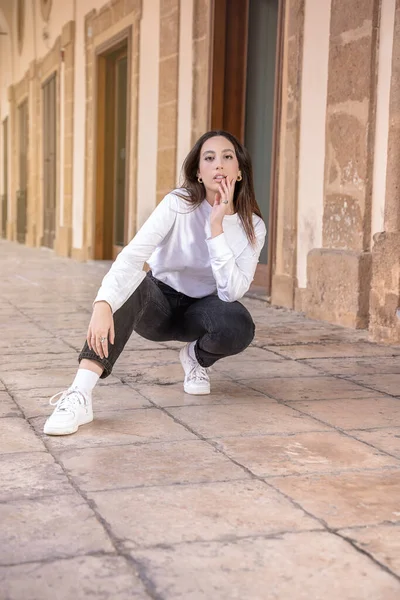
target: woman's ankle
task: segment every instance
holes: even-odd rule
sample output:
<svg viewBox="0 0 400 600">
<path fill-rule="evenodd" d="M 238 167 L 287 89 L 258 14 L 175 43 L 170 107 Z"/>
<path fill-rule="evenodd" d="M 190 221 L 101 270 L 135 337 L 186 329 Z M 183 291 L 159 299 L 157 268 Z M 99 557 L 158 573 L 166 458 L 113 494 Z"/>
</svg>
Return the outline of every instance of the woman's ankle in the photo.
<svg viewBox="0 0 400 600">
<path fill-rule="evenodd" d="M 84 368 L 79 368 L 77 372 L 74 380 L 72 384 L 71 388 L 76 388 L 88 395 L 91 396 L 93 390 L 97 384 L 99 380 L 99 374 L 91 370 Z"/>
<path fill-rule="evenodd" d="M 99 363 L 95 361 L 93 361 L 89 359 L 82 359 L 79 365 L 79 369 L 85 369 L 97 374 L 100 378 L 104 370 L 104 367 Z"/>
</svg>

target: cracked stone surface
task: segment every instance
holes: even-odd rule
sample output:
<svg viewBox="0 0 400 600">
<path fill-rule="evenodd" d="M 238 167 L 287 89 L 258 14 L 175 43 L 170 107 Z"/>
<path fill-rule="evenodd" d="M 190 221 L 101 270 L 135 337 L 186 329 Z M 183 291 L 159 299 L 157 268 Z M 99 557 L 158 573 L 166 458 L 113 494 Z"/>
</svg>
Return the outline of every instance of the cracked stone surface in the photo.
<svg viewBox="0 0 400 600">
<path fill-rule="evenodd" d="M 355 331 L 307 319 L 303 315 L 250 298 L 244 300 L 258 325 L 253 345 L 243 354 L 218 362 L 211 373 L 212 395 L 195 397 L 183 393 L 178 342 L 153 343 L 133 334 L 111 377 L 99 383 L 93 395 L 95 420 L 72 436 L 50 437 L 43 435 L 43 423 L 50 411 L 49 398 L 70 384 L 77 368 L 77 355 L 85 337 L 93 299 L 109 262 L 82 263 L 57 257 L 51 251 L 0 241 L 0 598 L 10 600 L 143 599 L 170 600 L 399 600 L 400 590 L 400 348 L 369 343 L 366 331 Z"/>
</svg>

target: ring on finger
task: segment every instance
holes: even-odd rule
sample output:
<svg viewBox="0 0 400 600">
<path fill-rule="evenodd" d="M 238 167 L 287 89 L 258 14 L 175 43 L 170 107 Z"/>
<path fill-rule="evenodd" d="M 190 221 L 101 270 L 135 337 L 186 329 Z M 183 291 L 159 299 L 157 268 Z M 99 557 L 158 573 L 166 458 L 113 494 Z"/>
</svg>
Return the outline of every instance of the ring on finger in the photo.
<svg viewBox="0 0 400 600">
<path fill-rule="evenodd" d="M 101 337 L 100 340 L 101 343 L 103 343 L 108 339 L 105 337 Z"/>
<path fill-rule="evenodd" d="M 223 200 L 222 202 L 223 204 L 227 204 L 230 202 L 227 200 Z"/>
</svg>

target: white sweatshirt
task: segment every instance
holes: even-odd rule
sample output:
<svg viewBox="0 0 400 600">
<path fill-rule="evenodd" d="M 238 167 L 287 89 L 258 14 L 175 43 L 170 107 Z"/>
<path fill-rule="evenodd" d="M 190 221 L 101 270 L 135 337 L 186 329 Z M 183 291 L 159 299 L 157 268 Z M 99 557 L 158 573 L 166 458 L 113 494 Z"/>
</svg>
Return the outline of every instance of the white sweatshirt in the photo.
<svg viewBox="0 0 400 600">
<path fill-rule="evenodd" d="M 103 280 L 95 301 L 107 301 L 111 306 L 113 313 L 121 307 L 145 278 L 146 274 L 143 270 L 143 265 L 147 261 L 155 277 L 177 291 L 194 298 L 200 298 L 217 293 L 221 300 L 231 302 L 239 299 L 248 291 L 254 276 L 260 253 L 265 241 L 266 229 L 263 220 L 254 214 L 253 219 L 256 236 L 256 243 L 254 247 L 249 242 L 238 215 L 226 215 L 223 220 L 223 233 L 211 239 L 210 222 L 211 205 L 205 200 L 196 209 L 171 191 L 159 204 L 132 240 L 120 253 Z M 178 190 L 184 194 L 184 190 Z"/>
</svg>

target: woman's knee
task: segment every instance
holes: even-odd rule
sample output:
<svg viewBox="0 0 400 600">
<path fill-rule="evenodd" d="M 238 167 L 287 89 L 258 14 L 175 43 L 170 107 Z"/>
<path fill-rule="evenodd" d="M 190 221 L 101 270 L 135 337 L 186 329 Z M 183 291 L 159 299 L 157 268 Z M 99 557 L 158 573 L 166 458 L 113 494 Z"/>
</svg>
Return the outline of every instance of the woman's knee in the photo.
<svg viewBox="0 0 400 600">
<path fill-rule="evenodd" d="M 253 320 L 249 312 L 245 309 L 240 315 L 238 315 L 236 326 L 239 332 L 239 337 L 241 340 L 242 349 L 246 348 L 250 345 L 254 338 L 255 334 L 255 325 Z"/>
<path fill-rule="evenodd" d="M 255 332 L 255 324 L 249 312 L 245 307 L 238 303 L 238 306 L 229 305 L 233 308 L 227 310 L 227 314 L 219 322 L 218 332 L 221 340 L 231 351 L 233 350 L 237 353 L 242 351 L 249 346 L 254 338 Z"/>
</svg>

